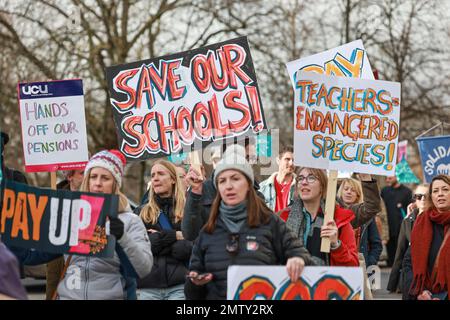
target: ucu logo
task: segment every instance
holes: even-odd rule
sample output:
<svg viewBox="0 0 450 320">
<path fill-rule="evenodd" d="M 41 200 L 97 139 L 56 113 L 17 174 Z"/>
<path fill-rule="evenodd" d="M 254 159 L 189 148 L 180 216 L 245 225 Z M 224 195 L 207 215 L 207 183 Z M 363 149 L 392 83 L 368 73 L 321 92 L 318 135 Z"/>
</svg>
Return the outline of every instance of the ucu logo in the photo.
<svg viewBox="0 0 450 320">
<path fill-rule="evenodd" d="M 47 94 L 48 92 L 48 86 L 46 85 L 33 85 L 29 86 L 23 86 L 22 89 L 23 94 L 28 95 L 33 94 L 31 95 L 43 94 Z"/>
</svg>

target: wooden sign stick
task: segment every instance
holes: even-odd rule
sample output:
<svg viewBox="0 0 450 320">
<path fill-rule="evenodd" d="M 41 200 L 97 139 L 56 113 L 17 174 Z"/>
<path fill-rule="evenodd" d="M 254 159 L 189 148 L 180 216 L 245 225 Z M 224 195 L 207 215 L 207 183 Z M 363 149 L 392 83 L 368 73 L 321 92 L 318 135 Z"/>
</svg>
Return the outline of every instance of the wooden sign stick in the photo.
<svg viewBox="0 0 450 320">
<path fill-rule="evenodd" d="M 336 195 L 337 191 L 336 189 L 337 185 L 338 171 L 336 170 L 331 170 L 328 179 L 326 199 L 325 207 L 324 226 L 330 221 L 334 220 L 334 214 L 336 199 Z M 330 253 L 330 242 L 329 238 L 322 238 L 321 245 L 321 252 Z"/>
<path fill-rule="evenodd" d="M 203 180 L 202 164 L 200 160 L 199 150 L 197 150 L 190 152 L 190 156 L 189 154 L 190 160 L 190 164 L 200 175 Z"/>
<path fill-rule="evenodd" d="M 51 178 L 51 188 L 52 190 L 56 190 L 57 186 L 56 188 L 56 183 L 57 179 L 56 172 L 50 172 Z"/>
</svg>

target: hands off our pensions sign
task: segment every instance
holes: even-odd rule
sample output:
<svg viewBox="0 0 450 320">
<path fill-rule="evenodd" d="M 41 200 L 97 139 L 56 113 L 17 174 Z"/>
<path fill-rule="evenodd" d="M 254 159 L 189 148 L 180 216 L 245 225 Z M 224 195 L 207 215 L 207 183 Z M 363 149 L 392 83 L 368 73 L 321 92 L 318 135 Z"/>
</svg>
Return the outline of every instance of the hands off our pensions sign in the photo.
<svg viewBox="0 0 450 320">
<path fill-rule="evenodd" d="M 248 43 L 246 37 L 242 37 L 220 43 L 188 51 L 166 56 L 107 68 L 107 80 L 111 95 L 111 100 L 119 141 L 120 150 L 130 160 L 141 160 L 178 153 L 186 146 L 196 145 L 196 141 L 208 142 L 241 135 L 250 131 L 256 134 L 266 128 L 266 124 Z M 200 143 L 198 148 L 205 147 Z"/>
<path fill-rule="evenodd" d="M 2 236 L 2 241 L 10 245 L 23 248 L 33 248 L 43 252 L 102 256 L 103 257 L 113 257 L 115 245 L 114 237 L 107 235 L 105 225 L 107 216 L 117 217 L 118 198 L 116 195 L 98 194 L 60 190 L 43 189 L 13 182 L 6 179 L 3 193 L 3 203 L 0 218 L 0 232 Z"/>
<path fill-rule="evenodd" d="M 87 138 L 84 105 L 83 83 L 81 79 L 68 80 L 26 83 L 19 83 L 18 87 L 19 107 L 21 118 L 23 149 L 25 161 L 25 171 L 30 172 L 51 172 L 59 170 L 71 170 L 84 168 L 88 158 Z"/>
<path fill-rule="evenodd" d="M 298 71 L 297 76 L 294 107 L 294 152 L 295 164 L 308 167 L 383 175 L 393 175 L 395 171 L 396 157 L 399 128 L 400 104 L 400 84 L 392 82 L 360 79 L 345 77 L 338 77 L 326 76 L 311 72 Z"/>
</svg>

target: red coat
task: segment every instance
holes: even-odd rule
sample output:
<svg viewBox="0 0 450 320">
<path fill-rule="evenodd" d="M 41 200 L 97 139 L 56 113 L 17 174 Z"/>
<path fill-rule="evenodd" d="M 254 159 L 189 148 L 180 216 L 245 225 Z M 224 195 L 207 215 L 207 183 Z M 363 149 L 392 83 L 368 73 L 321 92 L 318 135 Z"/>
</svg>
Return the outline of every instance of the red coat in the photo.
<svg viewBox="0 0 450 320">
<path fill-rule="evenodd" d="M 353 266 L 358 267 L 359 265 L 358 253 L 354 231 L 350 223 L 355 217 L 353 211 L 343 208 L 338 205 L 336 205 L 334 216 L 334 220 L 338 228 L 338 238 L 341 242 L 341 246 L 336 250 L 330 250 L 330 266 Z M 290 213 L 291 208 L 289 207 L 278 213 L 281 218 L 286 221 Z"/>
<path fill-rule="evenodd" d="M 338 237 L 341 242 L 341 246 L 336 250 L 330 250 L 330 260 L 331 266 L 351 266 L 358 267 L 359 265 L 358 253 L 357 248 L 354 231 L 350 223 L 355 218 L 353 211 L 337 206 L 336 207 L 334 215 L 334 220 L 338 228 Z"/>
</svg>

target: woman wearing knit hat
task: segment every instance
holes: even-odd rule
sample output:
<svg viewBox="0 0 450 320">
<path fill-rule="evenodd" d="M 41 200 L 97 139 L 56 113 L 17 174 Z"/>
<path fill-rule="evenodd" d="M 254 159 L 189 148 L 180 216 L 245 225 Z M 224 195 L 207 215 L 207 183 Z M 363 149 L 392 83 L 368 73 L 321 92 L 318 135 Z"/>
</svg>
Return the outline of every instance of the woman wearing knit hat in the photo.
<svg viewBox="0 0 450 320">
<path fill-rule="evenodd" d="M 306 250 L 287 228 L 284 222 L 271 211 L 257 195 L 253 187 L 254 174 L 251 167 L 245 158 L 245 151 L 240 145 L 233 145 L 227 149 L 222 160 L 217 165 L 214 176 L 214 183 L 218 191 L 217 195 L 213 203 L 209 220 L 199 236 L 194 246 L 190 264 L 189 281 L 186 282 L 185 292 L 188 299 L 226 299 L 227 283 L 227 270 L 230 265 L 275 265 L 286 264 L 288 273 L 292 281 L 296 281 L 299 277 L 305 264 L 312 264 L 310 256 Z"/>
<path fill-rule="evenodd" d="M 107 229 L 109 224 L 110 233 L 114 235 L 137 273 L 141 277 L 147 275 L 151 270 L 153 260 L 145 227 L 138 217 L 132 213 L 126 197 L 120 190 L 126 161 L 124 156 L 117 150 L 104 150 L 94 155 L 87 164 L 83 181 L 79 191 L 99 193 L 114 194 L 119 196 L 118 218 L 108 220 Z M 100 299 L 104 300 L 121 299 L 126 298 L 125 285 L 125 280 L 120 270 L 121 262 L 116 252 L 113 258 L 100 258 L 84 256 L 73 256 L 67 270 L 66 275 L 59 285 L 57 292 L 60 299 Z M 79 272 L 79 285 L 74 288 L 70 275 Z"/>
<path fill-rule="evenodd" d="M 184 239 L 181 230 L 181 223 L 185 202 L 185 189 L 174 165 L 168 161 L 160 160 L 154 163 L 151 170 L 151 184 L 147 203 L 136 209 L 144 223 L 150 239 L 151 249 L 154 256 L 154 264 L 151 273 L 138 281 L 138 295 L 140 300 L 184 300 L 184 289 L 185 277 L 192 249 L 192 242 Z"/>
<path fill-rule="evenodd" d="M 57 297 L 62 300 L 121 300 L 132 297 L 133 293 L 126 288 L 127 278 L 123 270 L 132 266 L 137 276 L 144 277 L 151 271 L 153 260 L 148 237 L 145 227 L 140 218 L 131 212 L 127 198 L 120 190 L 126 159 L 118 150 L 105 150 L 94 155 L 89 161 L 85 169 L 85 174 L 79 191 L 96 193 L 115 194 L 119 196 L 118 218 L 108 220 L 106 226 L 110 230 L 110 234 L 115 236 L 120 248 L 121 256 L 125 255 L 128 260 L 126 266 L 122 264 L 123 258 L 119 257 L 117 248 L 112 258 L 103 258 L 87 256 L 69 255 L 65 256 L 65 272 L 57 288 Z M 58 257 L 53 254 L 34 255 L 33 252 L 19 253 L 15 252 L 25 264 L 45 263 Z M 42 257 L 46 257 L 48 261 L 42 261 Z"/>
</svg>

